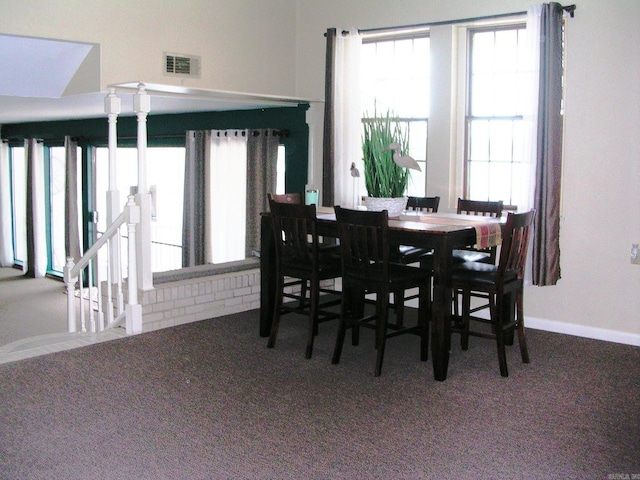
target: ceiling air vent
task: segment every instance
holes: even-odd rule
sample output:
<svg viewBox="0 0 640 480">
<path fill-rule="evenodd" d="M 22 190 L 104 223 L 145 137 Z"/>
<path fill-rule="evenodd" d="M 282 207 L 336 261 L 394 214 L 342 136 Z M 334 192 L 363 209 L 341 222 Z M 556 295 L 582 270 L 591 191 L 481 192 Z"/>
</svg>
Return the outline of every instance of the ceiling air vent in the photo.
<svg viewBox="0 0 640 480">
<path fill-rule="evenodd" d="M 165 68 L 164 70 L 166 75 L 185 77 L 198 78 L 200 77 L 200 57 L 191 55 L 165 53 Z"/>
</svg>

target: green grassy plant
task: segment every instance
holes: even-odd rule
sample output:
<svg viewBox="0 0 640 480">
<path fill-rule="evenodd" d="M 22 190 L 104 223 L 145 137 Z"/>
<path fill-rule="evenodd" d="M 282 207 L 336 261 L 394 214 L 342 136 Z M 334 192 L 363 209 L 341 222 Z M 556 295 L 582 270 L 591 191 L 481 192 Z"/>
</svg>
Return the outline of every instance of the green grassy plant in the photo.
<svg viewBox="0 0 640 480">
<path fill-rule="evenodd" d="M 400 144 L 404 153 L 408 150 L 408 138 L 393 113 L 388 110 L 384 116 L 380 116 L 375 112 L 370 119 L 365 112 L 364 129 L 362 143 L 364 166 L 365 184 L 369 197 L 393 198 L 405 196 L 409 179 L 409 173 L 408 169 L 400 167 L 393 162 L 393 151 L 388 150 L 389 145 L 394 142 Z"/>
</svg>

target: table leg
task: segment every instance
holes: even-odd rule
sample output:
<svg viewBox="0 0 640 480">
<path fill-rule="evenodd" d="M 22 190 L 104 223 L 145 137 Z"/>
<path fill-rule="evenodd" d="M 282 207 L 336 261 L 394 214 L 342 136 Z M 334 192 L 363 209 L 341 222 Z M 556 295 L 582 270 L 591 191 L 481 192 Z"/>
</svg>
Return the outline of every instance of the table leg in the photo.
<svg viewBox="0 0 640 480">
<path fill-rule="evenodd" d="M 275 292 L 275 274 L 276 270 L 275 259 L 275 247 L 273 239 L 273 231 L 270 217 L 261 216 L 261 241 L 260 264 L 261 283 L 260 298 L 260 324 L 259 333 L 261 337 L 265 337 L 269 336 L 273 319 Z"/>
<path fill-rule="evenodd" d="M 516 305 L 517 291 L 513 290 L 504 294 L 502 299 L 503 303 L 501 307 L 501 312 L 505 317 L 501 319 L 502 325 L 509 325 L 515 322 L 516 310 Z M 504 334 L 504 339 L 505 345 L 513 346 L 514 338 L 514 330 L 512 329 Z"/>
<path fill-rule="evenodd" d="M 452 296 L 451 281 L 452 259 L 452 246 L 444 241 L 434 247 L 433 298 L 432 310 L 433 314 L 432 343 L 432 352 L 434 376 L 435 380 L 440 381 L 446 380 L 447 375 L 451 337 L 451 314 Z"/>
</svg>

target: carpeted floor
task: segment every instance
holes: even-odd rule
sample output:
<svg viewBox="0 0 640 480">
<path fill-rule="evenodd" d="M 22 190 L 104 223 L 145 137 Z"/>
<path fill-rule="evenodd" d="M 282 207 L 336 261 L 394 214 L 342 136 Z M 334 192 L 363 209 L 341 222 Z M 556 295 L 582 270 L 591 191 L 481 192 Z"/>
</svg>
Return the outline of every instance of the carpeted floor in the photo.
<svg viewBox="0 0 640 480">
<path fill-rule="evenodd" d="M 39 335 L 62 333 L 67 332 L 66 305 L 67 299 L 63 282 L 46 278 L 25 278 L 22 271 L 12 268 L 0 268 L 0 347 L 21 340 Z"/>
<path fill-rule="evenodd" d="M 346 344 L 340 365 L 329 364 L 336 327 L 323 323 L 311 360 L 304 360 L 304 323 L 285 319 L 275 349 L 266 349 L 266 339 L 258 337 L 258 311 L 251 311 L 12 363 L 0 365 L 0 478 L 5 479 L 444 479 L 605 479 L 620 475 L 640 475 L 640 348 L 532 330 L 528 331 L 532 364 L 521 364 L 517 346 L 508 349 L 510 378 L 500 378 L 494 344 L 488 340 L 471 338 L 470 350 L 462 353 L 455 338 L 446 382 L 434 382 L 431 362 L 420 363 L 417 336 L 397 337 L 388 342 L 382 376 L 373 378 L 375 352 L 370 331 L 363 332 L 359 348 Z"/>
</svg>

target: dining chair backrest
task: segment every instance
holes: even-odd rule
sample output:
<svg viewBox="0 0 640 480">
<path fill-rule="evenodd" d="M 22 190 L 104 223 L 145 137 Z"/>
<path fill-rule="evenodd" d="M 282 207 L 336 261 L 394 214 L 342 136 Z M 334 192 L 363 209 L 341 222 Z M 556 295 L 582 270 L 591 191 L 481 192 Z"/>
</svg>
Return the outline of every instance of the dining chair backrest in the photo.
<svg viewBox="0 0 640 480">
<path fill-rule="evenodd" d="M 486 216 L 501 218 L 503 209 L 503 201 L 485 201 L 473 200 L 458 198 L 457 213 L 462 214 Z"/>
<path fill-rule="evenodd" d="M 269 278 L 269 282 L 275 281 L 274 315 L 267 347 L 274 348 L 278 333 L 281 316 L 286 313 L 295 313 L 308 316 L 308 325 L 307 342 L 305 357 L 311 358 L 313 349 L 314 339 L 318 332 L 318 323 L 338 318 L 340 314 L 328 308 L 340 304 L 340 298 L 330 295 L 324 300 L 319 299 L 321 292 L 336 294 L 335 290 L 322 287 L 320 281 L 340 278 L 342 271 L 341 260 L 333 245 L 326 248 L 320 244 L 317 228 L 316 204 L 306 205 L 302 203 L 282 203 L 269 199 L 275 247 L 275 279 Z M 284 299 L 294 300 L 285 303 Z"/>
<path fill-rule="evenodd" d="M 458 198 L 457 213 L 460 214 L 474 215 L 501 218 L 504 205 L 502 201 L 483 201 Z M 461 261 L 482 261 L 486 263 L 495 264 L 497 255 L 497 247 L 493 246 L 485 249 L 478 249 L 474 247 L 469 247 L 454 251 L 454 258 L 458 256 Z M 472 252 L 480 252 L 475 254 Z"/>
<path fill-rule="evenodd" d="M 317 218 L 315 205 L 310 205 L 291 203 L 283 203 L 270 199 L 270 206 L 275 238 L 276 258 L 279 263 L 290 267 L 309 268 L 317 263 L 318 251 Z"/>
<path fill-rule="evenodd" d="M 278 194 L 268 193 L 268 199 L 273 200 L 279 203 L 299 204 L 303 203 L 302 201 L 302 197 L 301 193 L 294 193 Z"/>
<path fill-rule="evenodd" d="M 343 275 L 366 277 L 370 276 L 388 275 L 389 252 L 388 234 L 388 212 L 384 210 L 379 212 L 344 209 L 336 206 L 335 211 L 342 254 Z"/>
<path fill-rule="evenodd" d="M 503 278 L 515 274 L 519 279 L 523 279 L 526 261 L 528 246 L 530 240 L 532 227 L 535 214 L 535 209 L 530 211 L 521 213 L 509 213 L 507 219 L 502 238 L 502 243 L 498 265 L 498 278 Z"/>
<path fill-rule="evenodd" d="M 429 213 L 437 213 L 439 206 L 440 198 L 439 196 L 429 197 L 419 197 L 409 196 L 407 203 L 407 210 L 417 210 Z"/>
</svg>

